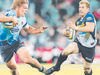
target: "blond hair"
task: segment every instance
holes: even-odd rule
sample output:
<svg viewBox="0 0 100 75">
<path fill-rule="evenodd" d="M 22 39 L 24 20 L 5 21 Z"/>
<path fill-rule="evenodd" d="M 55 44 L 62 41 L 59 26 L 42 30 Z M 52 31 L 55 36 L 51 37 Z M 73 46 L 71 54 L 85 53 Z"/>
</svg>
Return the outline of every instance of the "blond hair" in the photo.
<svg viewBox="0 0 100 75">
<path fill-rule="evenodd" d="M 88 0 L 82 0 L 78 3 L 81 4 L 86 4 L 86 7 L 89 8 L 90 8 L 90 4 Z"/>
<path fill-rule="evenodd" d="M 14 0 L 12 6 L 13 10 L 14 9 L 19 6 L 26 3 L 27 4 L 28 4 L 28 0 Z"/>
</svg>

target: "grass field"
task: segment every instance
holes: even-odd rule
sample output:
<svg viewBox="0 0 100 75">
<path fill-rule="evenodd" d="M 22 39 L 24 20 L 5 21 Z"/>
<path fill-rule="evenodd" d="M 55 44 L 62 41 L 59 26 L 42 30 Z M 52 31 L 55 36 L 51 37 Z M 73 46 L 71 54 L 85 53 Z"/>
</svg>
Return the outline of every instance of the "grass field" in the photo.
<svg viewBox="0 0 100 75">
<path fill-rule="evenodd" d="M 83 70 L 82 65 L 76 64 L 65 64 L 67 65 L 64 64 L 59 72 L 55 72 L 54 75 L 84 75 L 83 72 Z M 35 69 L 34 69 L 28 65 L 23 64 L 19 64 L 21 65 L 18 65 L 18 69 L 20 73 L 20 75 L 45 75 L 43 74 L 37 71 L 39 70 Z M 1 65 L 0 66 L 0 75 L 11 75 L 10 70 L 5 66 L 7 65 L 3 64 Z M 93 71 L 93 75 L 100 75 L 100 64 L 94 64 L 92 65 Z M 52 64 L 42 64 L 47 68 L 48 68 L 52 66 Z"/>
</svg>

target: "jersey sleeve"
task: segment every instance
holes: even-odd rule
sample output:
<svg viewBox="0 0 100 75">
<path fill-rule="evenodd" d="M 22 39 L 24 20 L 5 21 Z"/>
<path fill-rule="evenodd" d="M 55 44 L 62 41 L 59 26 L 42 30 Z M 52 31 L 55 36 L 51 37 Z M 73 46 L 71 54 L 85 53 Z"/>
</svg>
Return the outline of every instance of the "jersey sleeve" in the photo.
<svg viewBox="0 0 100 75">
<path fill-rule="evenodd" d="M 11 16 L 15 18 L 16 18 L 16 14 L 14 10 L 8 9 L 10 10 L 5 10 L 1 13 L 0 17 L 7 16 L 7 17 Z M 10 22 L 3 22 L 3 25 L 7 28 L 13 28 L 13 24 L 12 21 L 8 21 Z"/>
<path fill-rule="evenodd" d="M 2 17 L 2 15 L 9 16 L 10 16 L 10 10 L 5 10 L 1 12 L 0 13 L 0 17 Z"/>
<path fill-rule="evenodd" d="M 88 14 L 86 17 L 86 22 L 94 22 L 92 23 L 96 22 L 94 20 L 94 16 L 92 14 Z"/>
<path fill-rule="evenodd" d="M 10 10 L 5 10 L 4 13 L 5 16 L 16 16 L 16 12 L 15 14 L 14 10 L 8 9 Z"/>
</svg>

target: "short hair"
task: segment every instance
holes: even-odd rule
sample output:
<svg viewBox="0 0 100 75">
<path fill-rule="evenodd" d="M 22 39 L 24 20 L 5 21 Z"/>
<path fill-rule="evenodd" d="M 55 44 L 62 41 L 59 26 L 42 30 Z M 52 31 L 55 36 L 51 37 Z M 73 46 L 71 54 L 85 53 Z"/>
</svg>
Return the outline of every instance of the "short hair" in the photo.
<svg viewBox="0 0 100 75">
<path fill-rule="evenodd" d="M 81 4 L 86 4 L 86 7 L 89 8 L 90 8 L 90 4 L 88 0 L 82 0 L 78 3 Z"/>
<path fill-rule="evenodd" d="M 16 7 L 26 3 L 27 5 L 29 3 L 28 0 L 14 0 L 12 4 L 12 8 L 15 9 Z"/>
</svg>

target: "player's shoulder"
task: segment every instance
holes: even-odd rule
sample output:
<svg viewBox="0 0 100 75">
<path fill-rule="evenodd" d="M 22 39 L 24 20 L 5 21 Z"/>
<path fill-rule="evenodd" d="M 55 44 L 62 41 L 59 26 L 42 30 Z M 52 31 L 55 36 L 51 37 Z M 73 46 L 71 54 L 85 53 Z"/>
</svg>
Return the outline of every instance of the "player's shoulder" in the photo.
<svg viewBox="0 0 100 75">
<path fill-rule="evenodd" d="M 95 17 L 94 16 L 91 12 L 88 12 L 86 16 L 85 15 L 86 20 L 94 20 Z"/>
<path fill-rule="evenodd" d="M 6 17 L 7 16 L 16 16 L 16 12 L 12 9 L 7 9 L 3 11 Z"/>
<path fill-rule="evenodd" d="M 86 16 L 86 18 L 90 17 L 93 18 L 94 18 L 94 17 L 93 13 L 89 12 L 88 12 Z"/>
</svg>

